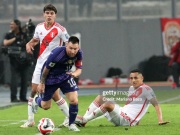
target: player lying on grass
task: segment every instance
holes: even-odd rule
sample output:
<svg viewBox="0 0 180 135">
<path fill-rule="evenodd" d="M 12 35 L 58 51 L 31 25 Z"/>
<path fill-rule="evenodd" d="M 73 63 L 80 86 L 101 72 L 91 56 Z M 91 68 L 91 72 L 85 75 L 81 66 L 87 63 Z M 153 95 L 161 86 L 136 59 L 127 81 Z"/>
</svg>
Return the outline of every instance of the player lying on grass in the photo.
<svg viewBox="0 0 180 135">
<path fill-rule="evenodd" d="M 115 103 L 116 102 L 107 101 L 107 98 L 100 95 L 98 95 L 95 99 L 90 105 L 84 116 L 77 116 L 75 123 L 79 126 L 85 126 L 86 123 L 100 116 L 105 115 L 108 120 L 114 124 L 116 126 L 133 126 L 138 125 L 140 120 L 144 116 L 148 109 L 150 103 L 153 105 L 156 111 L 158 119 L 158 123 L 159 125 L 163 125 L 169 123 L 168 121 L 163 121 L 162 113 L 160 105 L 159 105 L 155 95 L 152 88 L 148 86 L 143 83 L 143 76 L 139 69 L 137 69 L 130 72 L 130 81 L 132 85 L 129 89 L 128 94 L 129 92 L 126 104 L 122 107 Z"/>
</svg>

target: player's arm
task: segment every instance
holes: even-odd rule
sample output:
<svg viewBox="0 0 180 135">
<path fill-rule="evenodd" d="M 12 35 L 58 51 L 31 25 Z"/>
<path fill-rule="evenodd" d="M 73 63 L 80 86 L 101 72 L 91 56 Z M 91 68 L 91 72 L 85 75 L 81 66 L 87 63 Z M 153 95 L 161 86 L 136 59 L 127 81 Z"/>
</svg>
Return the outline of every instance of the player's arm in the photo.
<svg viewBox="0 0 180 135">
<path fill-rule="evenodd" d="M 38 89 L 37 87 L 39 93 L 44 93 L 45 87 L 45 83 L 47 76 L 49 73 L 49 68 L 48 70 L 45 66 L 44 68 L 41 75 L 40 84 L 38 85 Z"/>
<path fill-rule="evenodd" d="M 159 125 L 163 125 L 168 123 L 170 122 L 166 121 L 164 123 L 162 116 L 162 111 L 160 105 L 158 103 L 157 99 L 155 97 L 150 100 L 151 103 L 155 108 L 157 115 L 158 119 L 158 123 Z"/>
<path fill-rule="evenodd" d="M 27 53 L 32 54 L 35 46 L 39 43 L 39 39 L 32 38 L 26 45 L 26 49 Z"/>
<path fill-rule="evenodd" d="M 75 68 L 77 69 L 73 72 L 68 73 L 73 77 L 76 78 L 78 78 L 82 72 L 82 69 L 78 68 Z"/>
<path fill-rule="evenodd" d="M 77 60 L 75 63 L 76 70 L 73 72 L 69 72 L 66 74 L 70 74 L 72 77 L 77 78 L 81 75 L 82 71 L 82 60 Z"/>
</svg>

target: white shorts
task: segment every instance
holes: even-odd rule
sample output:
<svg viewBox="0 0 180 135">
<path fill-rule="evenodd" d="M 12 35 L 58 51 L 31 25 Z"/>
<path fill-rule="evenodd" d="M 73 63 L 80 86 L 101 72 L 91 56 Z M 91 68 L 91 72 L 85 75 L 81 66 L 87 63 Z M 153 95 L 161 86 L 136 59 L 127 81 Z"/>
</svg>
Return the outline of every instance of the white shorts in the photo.
<svg viewBox="0 0 180 135">
<path fill-rule="evenodd" d="M 34 72 L 33 73 L 32 79 L 32 83 L 37 84 L 41 83 L 40 82 L 40 78 L 42 67 L 44 63 L 44 62 L 37 61 Z"/>
<path fill-rule="evenodd" d="M 114 124 L 116 126 L 129 126 L 130 125 L 129 121 L 125 119 L 120 115 L 121 113 L 122 107 L 118 106 L 120 105 L 115 104 L 115 107 L 113 111 L 109 113 L 109 116 L 107 116 L 108 120 Z"/>
</svg>

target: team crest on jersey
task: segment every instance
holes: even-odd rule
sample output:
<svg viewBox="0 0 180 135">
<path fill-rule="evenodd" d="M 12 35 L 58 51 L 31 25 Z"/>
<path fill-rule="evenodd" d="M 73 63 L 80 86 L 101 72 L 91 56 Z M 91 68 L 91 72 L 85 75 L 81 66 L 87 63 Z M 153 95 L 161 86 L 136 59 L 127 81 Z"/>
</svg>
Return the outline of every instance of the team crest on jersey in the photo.
<svg viewBox="0 0 180 135">
<path fill-rule="evenodd" d="M 73 60 L 67 60 L 69 61 L 66 63 L 71 64 L 73 63 Z"/>
</svg>

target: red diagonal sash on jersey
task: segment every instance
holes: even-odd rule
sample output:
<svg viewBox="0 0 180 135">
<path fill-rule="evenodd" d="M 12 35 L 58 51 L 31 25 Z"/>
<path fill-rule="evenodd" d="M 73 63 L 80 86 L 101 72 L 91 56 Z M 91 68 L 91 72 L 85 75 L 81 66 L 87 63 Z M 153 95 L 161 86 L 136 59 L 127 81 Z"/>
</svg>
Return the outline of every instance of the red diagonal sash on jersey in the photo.
<svg viewBox="0 0 180 135">
<path fill-rule="evenodd" d="M 53 28 L 44 38 L 42 41 L 41 46 L 40 44 L 40 49 L 38 57 L 42 54 L 51 41 L 55 38 L 58 33 L 58 32 L 57 28 Z"/>
<path fill-rule="evenodd" d="M 133 99 L 137 98 L 141 93 L 142 95 L 142 88 L 139 88 L 139 89 L 134 92 L 136 93 L 134 93 L 128 97 L 128 102 L 127 100 L 126 105 L 133 101 Z"/>
</svg>

